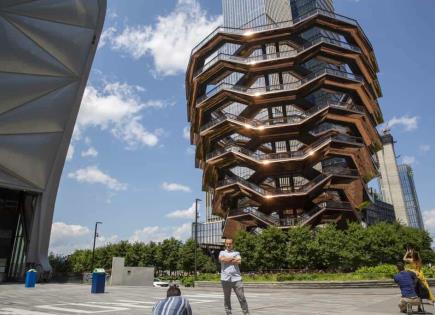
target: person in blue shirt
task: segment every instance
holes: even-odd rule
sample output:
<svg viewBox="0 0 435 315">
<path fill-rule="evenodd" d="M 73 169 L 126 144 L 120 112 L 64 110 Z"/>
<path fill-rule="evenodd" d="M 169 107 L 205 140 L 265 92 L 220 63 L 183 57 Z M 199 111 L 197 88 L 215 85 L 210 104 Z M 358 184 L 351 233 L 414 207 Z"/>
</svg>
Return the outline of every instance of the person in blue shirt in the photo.
<svg viewBox="0 0 435 315">
<path fill-rule="evenodd" d="M 162 300 L 158 301 L 154 307 L 152 314 L 155 315 L 192 315 L 192 311 L 189 303 L 187 299 L 181 296 L 181 292 L 177 285 L 171 285 L 167 291 L 167 298 Z"/>
<path fill-rule="evenodd" d="M 394 280 L 399 286 L 401 293 L 401 298 L 398 305 L 401 312 L 406 313 L 406 304 L 416 305 L 420 306 L 421 302 L 420 298 L 418 297 L 415 289 L 416 287 L 417 279 L 416 274 L 410 271 L 405 271 L 404 264 L 402 263 L 398 263 L 397 268 L 399 272 L 394 276 Z"/>
</svg>

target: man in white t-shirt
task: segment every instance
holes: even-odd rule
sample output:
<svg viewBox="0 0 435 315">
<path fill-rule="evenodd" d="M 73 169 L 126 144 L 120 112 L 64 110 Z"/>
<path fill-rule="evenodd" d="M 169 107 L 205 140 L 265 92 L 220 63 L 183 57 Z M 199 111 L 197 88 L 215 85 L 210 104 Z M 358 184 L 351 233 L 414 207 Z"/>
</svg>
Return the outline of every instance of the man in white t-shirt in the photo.
<svg viewBox="0 0 435 315">
<path fill-rule="evenodd" d="M 240 271 L 239 266 L 241 262 L 241 257 L 239 252 L 233 250 L 233 240 L 229 238 L 225 240 L 225 250 L 220 252 L 219 256 L 219 260 L 221 263 L 221 281 L 223 289 L 224 295 L 224 300 L 225 310 L 227 315 L 232 315 L 231 300 L 231 290 L 234 290 L 239 301 L 244 315 L 249 315 L 248 305 L 245 297 L 244 292 L 242 280 Z"/>
</svg>

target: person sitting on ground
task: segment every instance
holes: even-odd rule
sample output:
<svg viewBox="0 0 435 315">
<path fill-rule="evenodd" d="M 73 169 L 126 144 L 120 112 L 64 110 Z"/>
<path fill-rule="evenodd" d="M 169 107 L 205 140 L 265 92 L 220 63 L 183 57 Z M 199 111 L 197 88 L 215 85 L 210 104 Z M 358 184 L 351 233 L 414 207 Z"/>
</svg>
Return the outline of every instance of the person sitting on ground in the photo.
<svg viewBox="0 0 435 315">
<path fill-rule="evenodd" d="M 398 305 L 401 312 L 406 313 L 407 311 L 407 304 L 416 305 L 420 306 L 421 301 L 417 294 L 415 290 L 417 279 L 416 274 L 410 271 L 406 271 L 403 263 L 399 262 L 397 266 L 399 273 L 394 276 L 394 281 L 398 284 L 401 291 L 401 298 Z"/>
<path fill-rule="evenodd" d="M 178 286 L 174 284 L 175 285 L 170 285 L 167 291 L 167 298 L 162 300 L 158 301 L 154 307 L 152 314 L 155 315 L 192 315 L 192 311 L 189 303 L 187 299 L 181 296 L 181 292 Z"/>
<path fill-rule="evenodd" d="M 419 281 L 418 284 L 419 289 L 417 293 L 419 296 L 421 298 L 429 300 L 433 302 L 435 301 L 435 297 L 432 293 L 429 285 L 422 271 L 422 267 L 423 263 L 419 252 L 412 249 L 408 249 L 405 254 L 403 260 L 406 265 L 406 270 L 413 272 L 417 277 Z"/>
</svg>

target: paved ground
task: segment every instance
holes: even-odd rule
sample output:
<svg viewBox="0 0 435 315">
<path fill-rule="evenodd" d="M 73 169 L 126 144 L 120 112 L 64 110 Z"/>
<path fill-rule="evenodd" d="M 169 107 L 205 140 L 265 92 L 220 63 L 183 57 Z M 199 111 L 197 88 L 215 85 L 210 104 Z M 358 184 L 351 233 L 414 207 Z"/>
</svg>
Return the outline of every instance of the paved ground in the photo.
<svg viewBox="0 0 435 315">
<path fill-rule="evenodd" d="M 156 300 L 164 296 L 166 290 L 161 288 L 107 287 L 106 294 L 90 294 L 90 285 L 60 284 L 52 284 L 38 285 L 33 289 L 26 289 L 23 285 L 9 284 L 0 286 L 0 315 L 37 315 L 48 314 L 52 315 L 91 314 L 151 314 L 152 306 Z M 397 310 L 398 289 L 338 289 L 324 290 L 262 289 L 247 289 L 246 294 L 252 315 L 263 314 L 325 315 L 330 314 L 363 315 L 400 314 Z M 223 296 L 221 291 L 210 288 L 182 288 L 182 293 L 190 300 L 194 314 L 224 314 L 223 307 Z M 234 296 L 233 301 L 234 314 L 242 314 L 238 303 Z M 426 311 L 434 312 L 433 306 L 426 305 Z"/>
</svg>

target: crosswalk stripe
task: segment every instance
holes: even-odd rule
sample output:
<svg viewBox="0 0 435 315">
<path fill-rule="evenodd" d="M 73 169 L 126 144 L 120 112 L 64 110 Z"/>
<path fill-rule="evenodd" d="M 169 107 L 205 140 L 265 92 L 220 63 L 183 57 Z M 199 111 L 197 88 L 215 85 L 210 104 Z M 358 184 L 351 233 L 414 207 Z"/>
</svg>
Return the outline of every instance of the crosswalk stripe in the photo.
<svg viewBox="0 0 435 315">
<path fill-rule="evenodd" d="M 143 301 L 131 300 L 121 299 L 116 301 L 128 303 L 141 304 L 155 304 L 155 302 L 151 302 Z"/>
<path fill-rule="evenodd" d="M 91 304 L 96 305 L 94 304 L 108 305 L 112 305 L 116 307 L 120 307 L 135 308 L 147 309 L 152 308 L 152 306 L 144 305 L 139 305 L 136 303 L 117 302 L 88 302 Z"/>
<path fill-rule="evenodd" d="M 0 310 L 0 315 L 49 315 L 56 315 L 58 314 L 51 313 L 41 312 L 15 308 L 3 308 L 1 309 Z"/>
<path fill-rule="evenodd" d="M 69 303 L 67 304 L 44 305 L 35 306 L 38 308 L 72 313 L 91 314 L 107 312 L 121 311 L 128 310 L 128 308 L 122 307 L 104 306 L 82 303 Z M 68 306 L 70 307 L 79 306 L 91 308 L 104 308 L 104 310 L 86 310 L 74 308 L 68 308 Z"/>
</svg>

